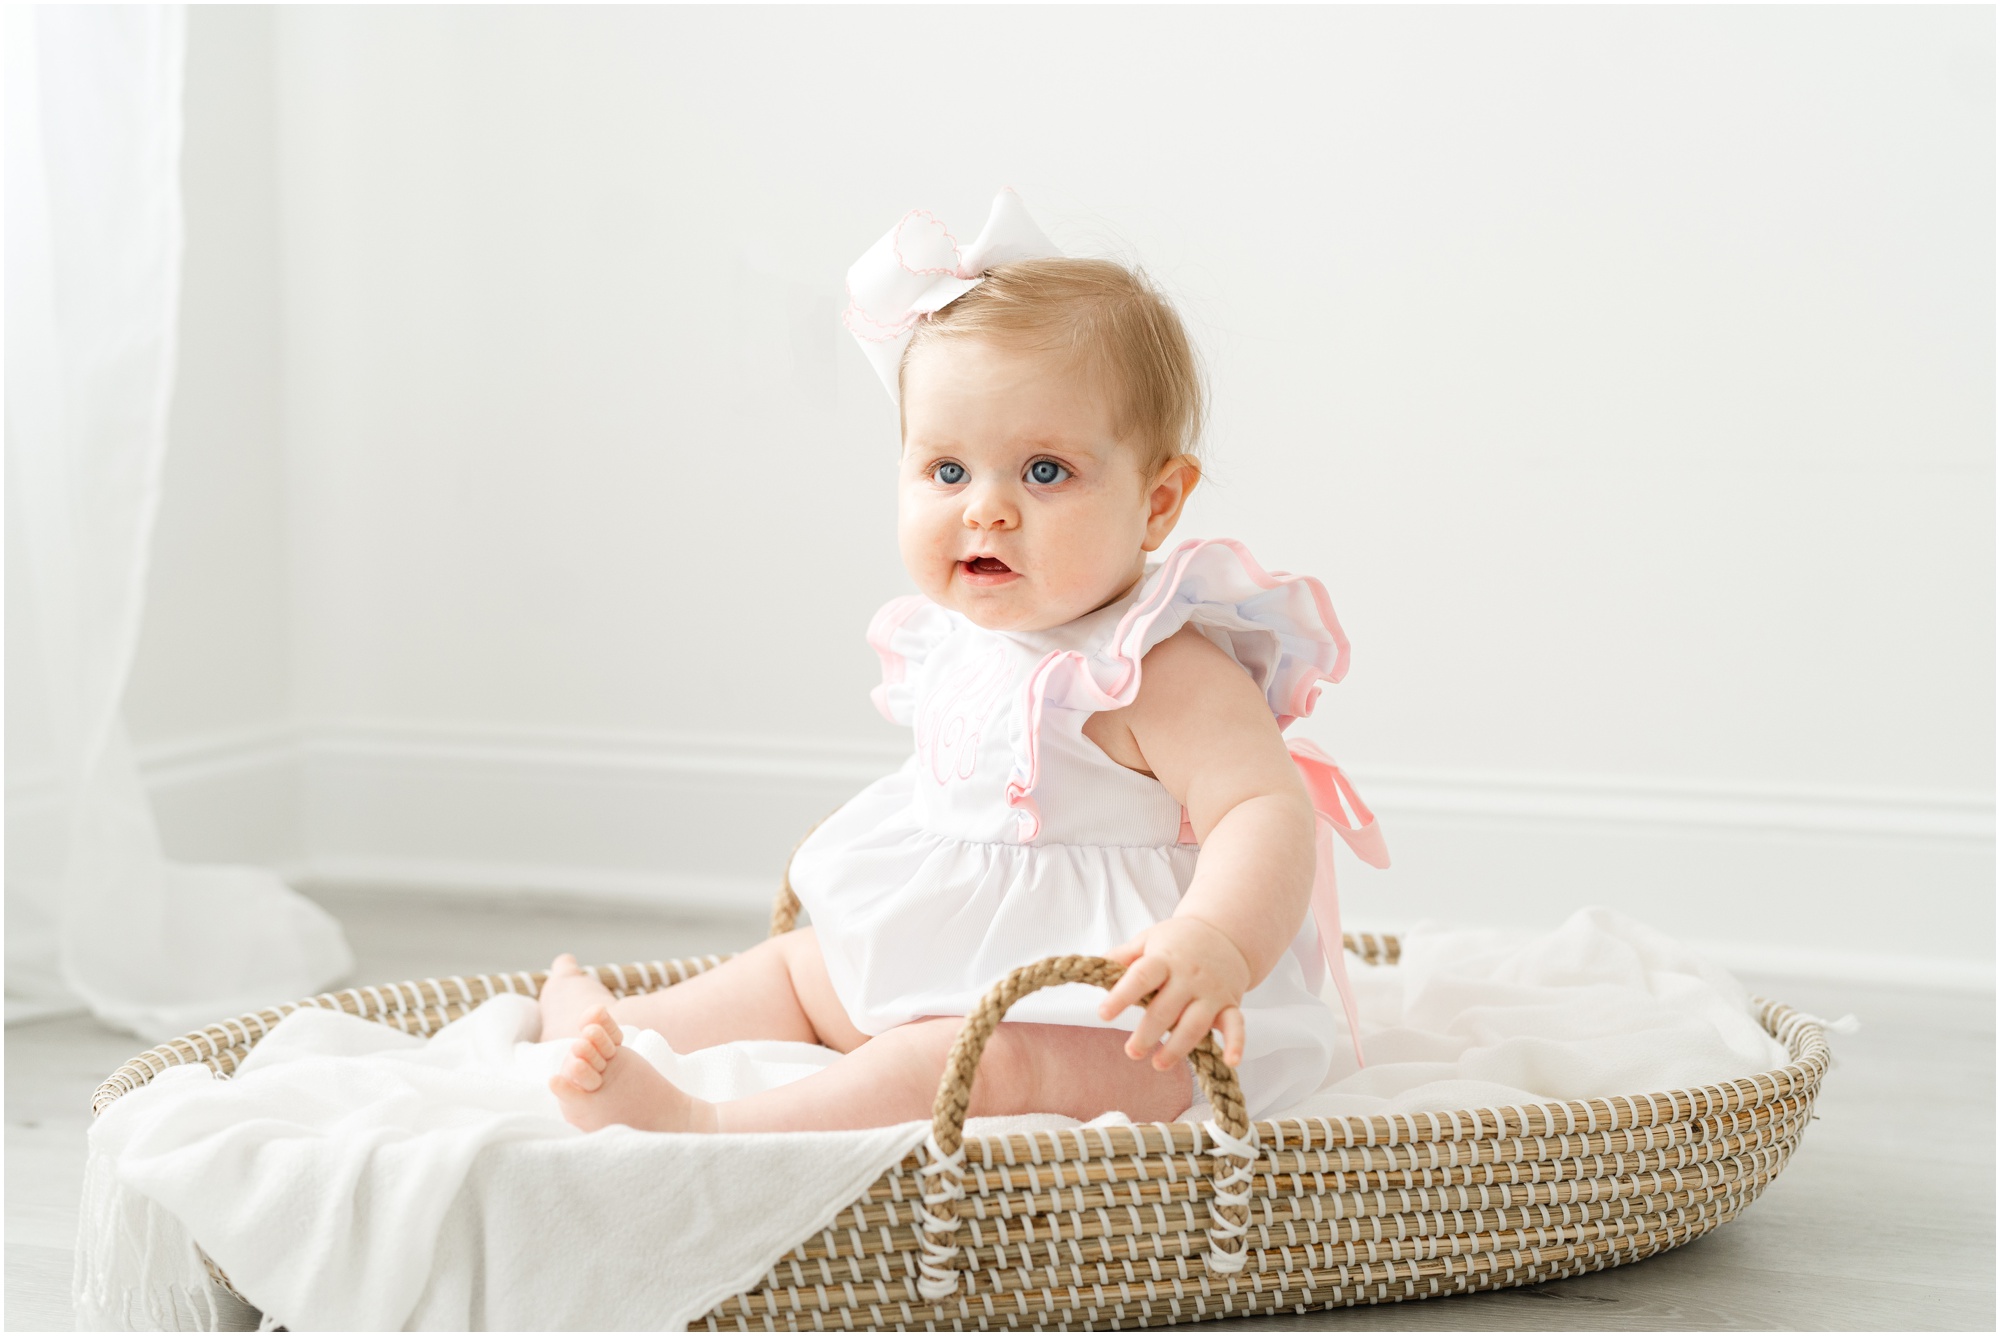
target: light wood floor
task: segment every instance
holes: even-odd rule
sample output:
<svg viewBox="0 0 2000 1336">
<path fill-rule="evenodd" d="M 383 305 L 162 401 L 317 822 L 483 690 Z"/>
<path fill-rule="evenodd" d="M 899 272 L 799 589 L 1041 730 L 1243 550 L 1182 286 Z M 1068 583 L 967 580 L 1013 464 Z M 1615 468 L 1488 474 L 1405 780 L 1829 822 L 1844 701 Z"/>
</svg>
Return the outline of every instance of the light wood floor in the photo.
<svg viewBox="0 0 2000 1336">
<path fill-rule="evenodd" d="M 1808 1136 L 1783 1175 L 1741 1218 L 1691 1245 L 1640 1264 L 1539 1287 L 1420 1303 L 1205 1325 L 1204 1330 L 1434 1329 L 1691 1330 L 1724 1329 L 1993 1329 L 1995 1324 L 1995 1040 L 1993 996 L 1818 981 L 1751 979 L 1752 988 L 1826 1017 L 1855 1012 L 1865 1028 L 1834 1040 L 1837 1058 Z M 144 1044 L 79 1017 L 13 1027 L 6 1031 L 5 1317 L 7 1330 L 70 1330 L 69 1282 L 90 1094 L 100 1080 Z M 564 948 L 587 961 L 621 961 L 734 950 L 762 936 L 762 915 L 696 917 L 515 903 L 497 905 L 324 891 L 319 897 L 345 921 L 359 961 L 356 982 L 539 967 Z"/>
</svg>

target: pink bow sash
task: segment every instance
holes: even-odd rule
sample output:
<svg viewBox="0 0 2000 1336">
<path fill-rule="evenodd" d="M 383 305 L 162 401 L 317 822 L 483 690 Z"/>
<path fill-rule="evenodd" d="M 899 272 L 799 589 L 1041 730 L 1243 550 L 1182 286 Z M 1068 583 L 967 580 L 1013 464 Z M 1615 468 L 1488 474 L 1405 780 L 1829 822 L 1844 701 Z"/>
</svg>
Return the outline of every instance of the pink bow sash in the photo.
<svg viewBox="0 0 2000 1336">
<path fill-rule="evenodd" d="M 1391 863 L 1385 839 L 1375 817 L 1332 758 L 1310 740 L 1288 739 L 1288 750 L 1305 784 L 1316 815 L 1316 859 L 1311 904 L 1323 958 L 1339 993 L 1358 1064 L 1365 1066 L 1356 1006 L 1346 965 L 1338 903 L 1332 837 L 1337 832 L 1356 855 L 1372 867 L 1385 868 Z"/>
</svg>

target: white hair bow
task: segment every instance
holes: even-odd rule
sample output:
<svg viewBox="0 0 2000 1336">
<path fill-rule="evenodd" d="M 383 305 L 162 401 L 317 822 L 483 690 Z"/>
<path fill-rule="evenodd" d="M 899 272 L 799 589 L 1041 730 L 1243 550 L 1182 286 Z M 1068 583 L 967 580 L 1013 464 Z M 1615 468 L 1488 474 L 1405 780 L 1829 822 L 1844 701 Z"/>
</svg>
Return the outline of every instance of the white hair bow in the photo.
<svg viewBox="0 0 2000 1336">
<path fill-rule="evenodd" d="M 898 379 L 901 360 L 919 320 L 939 310 L 980 284 L 990 266 L 1062 254 L 1028 215 L 1018 195 L 1006 187 L 995 198 L 985 227 L 970 247 L 961 248 L 938 217 L 924 210 L 913 210 L 856 261 L 847 274 L 848 303 L 842 318 L 884 383 L 893 402 L 899 399 Z"/>
</svg>

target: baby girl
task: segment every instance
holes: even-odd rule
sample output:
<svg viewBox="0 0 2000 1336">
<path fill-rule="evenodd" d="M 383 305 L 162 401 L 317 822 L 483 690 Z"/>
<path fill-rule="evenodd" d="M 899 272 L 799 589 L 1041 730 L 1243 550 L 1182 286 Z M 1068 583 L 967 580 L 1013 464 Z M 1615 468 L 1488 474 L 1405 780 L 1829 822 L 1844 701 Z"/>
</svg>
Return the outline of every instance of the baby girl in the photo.
<svg viewBox="0 0 2000 1336">
<path fill-rule="evenodd" d="M 795 853 L 789 877 L 811 920 L 673 988 L 618 1000 L 563 955 L 542 990 L 543 1039 L 574 1038 L 551 1087 L 571 1124 L 691 1132 L 858 1128 L 926 1118 L 959 1021 L 1008 970 L 1054 954 L 1100 954 L 1128 967 L 1109 994 L 1072 984 L 1041 991 L 1017 1004 L 984 1052 L 969 1114 L 1056 1113 L 1085 1121 L 1115 1109 L 1139 1121 L 1176 1119 L 1196 1096 L 1187 1054 L 1214 1031 L 1256 1117 L 1316 1090 L 1331 1064 L 1343 1020 L 1316 996 L 1324 960 L 1345 992 L 1328 831 L 1382 862 L 1370 815 L 1322 753 L 1280 735 L 1346 667 L 1347 644 L 1317 581 L 1267 573 L 1234 542 L 1186 542 L 1152 565 L 1201 477 L 1202 387 L 1189 341 L 1172 307 L 1138 276 L 1107 260 L 1063 258 L 1006 191 L 977 243 L 961 250 L 928 214 L 910 214 L 851 270 L 848 322 L 901 407 L 898 544 L 918 593 L 884 606 L 867 634 L 884 667 L 877 706 L 915 732 L 913 758 L 832 814 Z M 809 1041 L 844 1055 L 810 1077 L 726 1104 L 691 1098 L 621 1042 L 623 1026 L 655 1029 L 680 1053 L 743 1039 Z"/>
</svg>

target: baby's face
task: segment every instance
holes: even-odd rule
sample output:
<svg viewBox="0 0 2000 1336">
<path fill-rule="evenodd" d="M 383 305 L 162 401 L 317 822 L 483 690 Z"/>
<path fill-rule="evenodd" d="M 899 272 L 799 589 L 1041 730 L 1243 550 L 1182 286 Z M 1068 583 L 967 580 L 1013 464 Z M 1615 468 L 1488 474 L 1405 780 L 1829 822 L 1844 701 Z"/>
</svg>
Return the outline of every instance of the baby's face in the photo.
<svg viewBox="0 0 2000 1336">
<path fill-rule="evenodd" d="M 972 339 L 954 339 L 925 346 L 912 355 L 903 377 L 904 440 L 899 481 L 899 546 L 905 566 L 925 596 L 988 629 L 1030 631 L 1061 625 L 1118 598 L 1143 574 L 1144 553 L 1157 548 L 1170 533 L 1198 473 L 1186 459 L 1147 472 L 1142 442 L 1118 434 L 1112 411 L 1097 387 L 1043 355 Z"/>
</svg>

